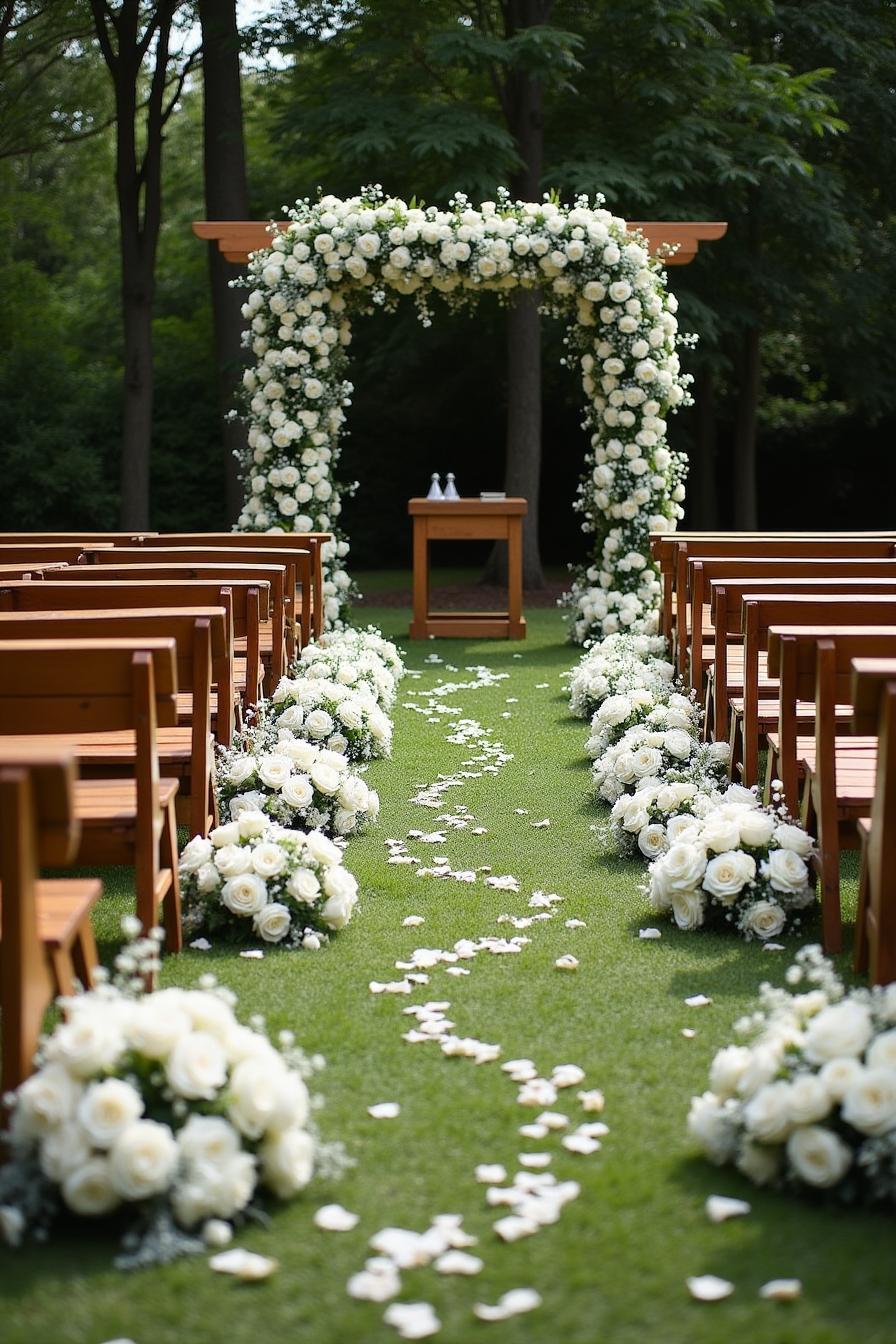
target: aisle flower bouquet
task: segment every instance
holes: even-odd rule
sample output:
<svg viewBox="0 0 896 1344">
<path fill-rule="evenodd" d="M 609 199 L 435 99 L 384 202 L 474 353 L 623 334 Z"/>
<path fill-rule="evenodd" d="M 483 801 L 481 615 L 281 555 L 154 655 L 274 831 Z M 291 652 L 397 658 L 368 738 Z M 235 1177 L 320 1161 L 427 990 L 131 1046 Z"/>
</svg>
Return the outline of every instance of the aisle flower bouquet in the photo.
<svg viewBox="0 0 896 1344">
<path fill-rule="evenodd" d="M 673 664 L 666 660 L 666 642 L 662 636 L 618 634 L 609 635 L 597 643 L 585 654 L 569 676 L 570 710 L 577 717 L 590 718 L 607 697 L 643 689 L 652 692 L 659 701 L 671 690 L 675 675 Z"/>
<path fill-rule="evenodd" d="M 726 743 L 700 743 L 692 733 L 682 728 L 654 729 L 646 725 L 631 728 L 594 763 L 592 773 L 596 795 L 605 802 L 614 803 L 621 795 L 635 793 L 644 779 L 656 777 L 665 778 L 669 771 L 684 772 L 686 778 L 695 775 L 714 777 L 719 784 L 726 773 L 729 751 Z"/>
<path fill-rule="evenodd" d="M 391 756 L 392 723 L 367 686 L 359 685 L 350 688 L 332 680 L 302 675 L 296 678 L 282 677 L 270 700 L 265 702 L 260 722 L 271 741 L 276 741 L 282 729 L 288 729 L 294 736 L 324 745 L 331 750 L 344 753 L 352 762 Z"/>
<path fill-rule="evenodd" d="M 351 766 L 347 756 L 293 735 L 288 729 L 282 729 L 280 738 L 273 742 L 253 729 L 242 735 L 233 749 L 219 751 L 217 778 L 218 811 L 224 820 L 237 821 L 245 811 L 260 811 L 283 827 L 322 831 L 329 835 L 347 836 L 358 832 L 369 822 L 375 822 L 379 813 L 379 796 Z"/>
<path fill-rule="evenodd" d="M 322 647 L 311 644 L 305 648 L 293 671 L 309 679 L 332 681 L 350 689 L 363 687 L 372 694 L 379 707 L 388 713 L 395 701 L 396 689 L 394 677 L 379 657 L 372 653 L 341 646 Z"/>
<path fill-rule="evenodd" d="M 604 699 L 594 714 L 591 723 L 591 734 L 585 745 L 586 755 L 595 760 L 600 759 L 608 749 L 621 739 L 629 729 L 643 725 L 654 731 L 680 729 L 697 738 L 699 712 L 694 700 L 665 686 L 663 692 L 641 688 L 624 693 L 618 693 Z"/>
<path fill-rule="evenodd" d="M 788 989 L 761 986 L 759 1009 L 735 1024 L 735 1031 L 750 1043 L 728 1046 L 717 1053 L 710 1068 L 710 1090 L 692 1099 L 687 1128 L 710 1160 L 719 1165 L 733 1164 L 756 1184 L 829 1191 L 844 1202 L 880 1203 L 896 1209 L 896 985 L 847 990 L 818 946 L 802 947 L 786 976 Z"/>
<path fill-rule="evenodd" d="M 405 666 L 401 652 L 395 644 L 389 640 L 373 625 L 365 628 L 347 627 L 343 629 L 324 632 L 319 639 L 306 646 L 302 651 L 297 665 L 307 665 L 317 660 L 321 652 L 339 651 L 350 656 L 372 655 L 378 659 L 397 685 L 405 675 Z"/>
<path fill-rule="evenodd" d="M 799 925 L 800 913 L 815 902 L 807 860 L 814 850 L 810 836 L 776 807 L 762 807 L 754 796 L 751 800 L 722 801 L 702 817 L 690 816 L 673 817 L 666 825 L 667 850 L 650 866 L 647 891 L 653 911 L 669 914 L 681 930 L 697 929 L 713 916 L 735 927 L 746 939 L 770 940 Z"/>
<path fill-rule="evenodd" d="M 180 866 L 185 929 L 193 934 L 223 935 L 243 940 L 253 932 L 264 943 L 318 949 L 324 934 L 347 926 L 357 903 L 357 880 L 343 865 L 342 850 L 319 831 L 303 832 L 275 826 L 262 812 L 243 811 L 238 820 L 213 829 L 208 839 L 194 837 L 182 852 Z"/>
<path fill-rule="evenodd" d="M 282 1033 L 277 1049 L 261 1028 L 242 1026 L 234 1014 L 234 995 L 204 975 L 199 989 L 144 992 L 144 974 L 158 964 L 157 930 L 150 938 L 133 941 L 118 958 L 116 980 L 61 1002 L 64 1017 L 42 1044 L 34 1074 L 13 1093 L 9 1161 L 0 1172 L 0 1227 L 8 1243 L 19 1244 L 28 1234 L 45 1241 L 54 1220 L 64 1211 L 93 1222 L 114 1215 L 126 1226 L 122 1267 L 162 1262 L 230 1239 L 232 1223 L 243 1221 L 265 1191 L 285 1201 L 307 1186 L 321 1151 L 311 1119 L 311 1101 L 305 1080 L 316 1067 L 294 1045 L 291 1033 Z"/>
<path fill-rule="evenodd" d="M 619 849 L 628 856 L 640 855 L 651 860 L 662 854 L 681 832 L 689 827 L 694 818 L 701 818 L 721 803 L 745 801 L 754 806 L 756 802 L 755 795 L 738 785 L 730 785 L 723 793 L 720 789 L 717 769 L 713 766 L 708 773 L 693 769 L 667 771 L 662 778 L 647 778 L 642 781 L 634 794 L 623 794 L 613 805 L 610 818 L 612 834 Z"/>
</svg>

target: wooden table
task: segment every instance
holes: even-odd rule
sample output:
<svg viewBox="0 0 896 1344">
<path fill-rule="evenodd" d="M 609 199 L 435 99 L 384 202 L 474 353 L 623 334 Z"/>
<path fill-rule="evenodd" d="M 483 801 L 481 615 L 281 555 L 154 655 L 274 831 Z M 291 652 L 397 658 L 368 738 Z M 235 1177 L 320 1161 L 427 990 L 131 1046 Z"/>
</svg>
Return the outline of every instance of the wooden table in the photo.
<svg viewBox="0 0 896 1344">
<path fill-rule="evenodd" d="M 527 500 L 520 498 L 486 501 L 474 498 L 450 501 L 416 498 L 409 500 L 408 511 L 413 519 L 413 617 L 410 627 L 410 637 L 421 639 L 429 636 L 526 638 L 526 623 L 522 613 L 522 523 L 528 509 Z M 508 610 L 495 612 L 429 611 L 429 541 L 434 540 L 481 540 L 507 540 L 508 546 Z"/>
</svg>

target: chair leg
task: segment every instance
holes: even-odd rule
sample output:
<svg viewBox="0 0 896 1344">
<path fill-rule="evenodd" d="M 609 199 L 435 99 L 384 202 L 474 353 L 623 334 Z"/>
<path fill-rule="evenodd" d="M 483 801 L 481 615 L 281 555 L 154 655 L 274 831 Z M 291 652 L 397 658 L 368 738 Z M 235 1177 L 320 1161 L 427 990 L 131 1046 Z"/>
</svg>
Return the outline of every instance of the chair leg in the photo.
<svg viewBox="0 0 896 1344">
<path fill-rule="evenodd" d="M 47 953 L 52 969 L 53 977 L 58 995 L 66 997 L 72 996 L 75 991 L 75 987 L 72 960 L 67 951 L 57 947 L 47 947 Z"/>
<path fill-rule="evenodd" d="M 90 917 L 87 914 L 76 932 L 71 951 L 72 960 L 77 978 L 86 990 L 93 987 L 93 973 L 99 963 L 98 953 Z"/>
<path fill-rule="evenodd" d="M 176 954 L 182 950 L 181 901 L 179 879 L 176 818 L 173 799 L 166 810 L 161 844 L 162 867 L 171 869 L 171 883 L 163 902 L 163 923 L 166 934 L 165 950 Z"/>
<path fill-rule="evenodd" d="M 738 765 L 742 758 L 743 735 L 742 728 L 742 720 L 732 711 L 730 720 L 729 741 L 730 756 L 729 761 L 729 780 L 735 780 Z"/>
<path fill-rule="evenodd" d="M 868 931 L 868 911 L 870 892 L 868 865 L 868 848 L 866 836 L 862 832 L 859 881 L 854 950 L 854 970 L 859 973 L 867 973 L 869 962 Z"/>
</svg>

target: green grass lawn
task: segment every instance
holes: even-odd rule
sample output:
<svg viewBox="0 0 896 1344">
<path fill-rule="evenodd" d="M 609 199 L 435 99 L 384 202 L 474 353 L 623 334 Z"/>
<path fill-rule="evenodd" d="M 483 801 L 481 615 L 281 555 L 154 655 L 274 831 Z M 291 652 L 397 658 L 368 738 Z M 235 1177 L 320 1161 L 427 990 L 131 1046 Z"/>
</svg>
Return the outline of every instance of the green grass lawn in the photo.
<svg viewBox="0 0 896 1344">
<path fill-rule="evenodd" d="M 558 613 L 535 611 L 524 643 L 442 641 L 407 645 L 411 667 L 426 667 L 423 680 L 403 683 L 403 693 L 455 675 L 423 661 L 433 651 L 460 668 L 479 661 L 510 674 L 509 681 L 449 700 L 494 730 L 516 758 L 497 775 L 449 792 L 444 810 L 466 803 L 489 835 L 449 831 L 442 851 L 458 868 L 487 863 L 522 880 L 519 895 L 415 876 L 411 867 L 387 866 L 384 838 L 437 827 L 437 813 L 409 803 L 416 786 L 454 769 L 472 750 L 445 742 L 445 728 L 398 707 L 393 761 L 376 763 L 369 773 L 384 797 L 380 824 L 348 849 L 364 898 L 352 925 L 318 954 L 267 952 L 263 961 L 191 952 L 165 960 L 164 983 L 186 984 L 211 967 L 239 993 L 241 1013 L 264 1012 L 272 1029 L 292 1027 L 305 1047 L 325 1053 L 323 1132 L 344 1142 L 357 1164 L 337 1185 L 314 1184 L 295 1204 L 276 1210 L 269 1227 L 243 1231 L 239 1243 L 280 1259 L 280 1273 L 262 1285 L 243 1285 L 212 1275 L 202 1258 L 125 1276 L 110 1268 L 115 1239 L 80 1225 L 46 1246 L 2 1255 L 0 1338 L 7 1344 L 94 1344 L 124 1336 L 142 1344 L 343 1344 L 397 1339 L 381 1321 L 384 1307 L 347 1298 L 345 1280 L 363 1265 L 368 1238 L 386 1224 L 423 1230 L 437 1212 L 458 1212 L 478 1238 L 485 1268 L 477 1279 L 443 1278 L 428 1268 L 406 1273 L 401 1301 L 433 1302 L 451 1344 L 489 1338 L 545 1344 L 720 1344 L 893 1344 L 892 1219 L 756 1190 L 734 1172 L 715 1170 L 698 1158 L 684 1128 L 690 1095 L 705 1089 L 708 1063 L 764 977 L 780 982 L 790 959 L 726 937 L 664 930 L 660 941 L 638 941 L 637 928 L 655 921 L 638 889 L 645 870 L 603 848 L 589 827 L 600 815 L 586 800 L 585 726 L 568 715 L 561 674 L 574 662 Z M 586 1069 L 586 1086 L 603 1088 L 610 1134 L 601 1152 L 586 1158 L 566 1153 L 555 1138 L 533 1143 L 516 1132 L 536 1114 L 516 1105 L 516 1088 L 497 1067 L 442 1057 L 437 1046 L 407 1046 L 403 1006 L 428 999 L 449 999 L 457 1033 L 501 1043 L 504 1057 L 530 1056 L 542 1072 L 569 1061 Z M 517 1152 L 550 1149 L 557 1178 L 580 1180 L 583 1192 L 555 1225 L 511 1246 L 500 1243 L 474 1165 L 501 1161 L 513 1172 Z M 566 896 L 555 919 L 529 929 L 532 941 L 519 956 L 479 956 L 463 979 L 434 969 L 430 984 L 409 998 L 369 994 L 368 981 L 398 978 L 392 963 L 418 946 L 449 947 L 460 937 L 514 932 L 495 922 L 500 913 L 523 914 L 530 893 L 540 887 Z M 491 1327 L 472 1319 L 471 1306 L 519 1286 L 535 1286 L 545 1299 L 537 1312 Z M 719 1304 L 696 1304 L 685 1293 L 687 1275 L 716 1273 L 736 1282 L 735 1296 Z M 348 1234 L 320 1233 L 311 1224 L 315 1208 L 334 1199 L 361 1214 L 359 1226 Z M 752 1216 L 714 1227 L 701 1207 L 710 1192 L 748 1198 Z M 113 874 L 98 930 L 107 948 L 130 893 Z M 786 1306 L 758 1300 L 757 1290 L 768 1278 L 801 1277 L 803 1300 Z M 406 634 L 407 612 L 365 610 L 392 638 Z M 402 1103 L 395 1121 L 371 1121 L 365 1107 L 382 1099 Z M 580 959 L 577 974 L 557 972 L 553 960 L 570 951 Z M 713 997 L 711 1008 L 688 1009 L 682 1000 L 700 991 Z M 582 1120 L 572 1089 L 555 1106 Z M 401 927 L 410 912 L 427 919 L 419 929 Z M 585 929 L 565 929 L 571 916 L 588 921 Z M 536 831 L 530 821 L 547 815 L 552 826 Z M 844 895 L 851 910 L 856 886 L 849 880 Z M 424 862 L 434 851 L 410 844 Z"/>
</svg>

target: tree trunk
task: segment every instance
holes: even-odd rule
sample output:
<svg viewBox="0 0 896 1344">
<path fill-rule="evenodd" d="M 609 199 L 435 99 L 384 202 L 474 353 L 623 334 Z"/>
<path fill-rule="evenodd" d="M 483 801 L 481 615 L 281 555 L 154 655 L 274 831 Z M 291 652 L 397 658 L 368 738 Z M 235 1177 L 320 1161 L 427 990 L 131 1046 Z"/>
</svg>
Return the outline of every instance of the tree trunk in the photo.
<svg viewBox="0 0 896 1344">
<path fill-rule="evenodd" d="M 122 530 L 148 529 L 150 520 L 150 469 L 153 407 L 152 276 L 146 277 L 138 261 L 123 268 L 124 381 L 119 523 Z"/>
<path fill-rule="evenodd" d="M 717 435 L 714 374 L 710 366 L 703 366 L 696 375 L 695 392 L 695 449 L 691 462 L 688 482 L 689 524 L 694 527 L 704 529 L 718 528 L 718 505 L 716 459 Z"/>
<path fill-rule="evenodd" d="M 508 409 L 506 446 L 505 489 L 509 495 L 523 495 L 529 503 L 524 529 L 523 579 L 525 588 L 544 588 L 539 542 L 539 493 L 541 466 L 542 401 L 541 370 L 541 326 L 537 294 L 520 294 L 507 311 L 507 369 Z M 524 71 L 511 68 L 504 85 L 504 107 L 508 128 L 514 138 L 523 165 L 510 183 L 517 198 L 525 200 L 539 200 L 543 166 L 544 140 L 543 94 L 541 82 Z M 548 0 L 505 0 L 505 34 L 508 39 L 523 29 L 546 22 L 554 5 Z M 484 577 L 486 582 L 505 581 L 507 570 L 506 547 L 495 546 Z"/>
<path fill-rule="evenodd" d="M 210 220 L 241 220 L 249 218 L 239 60 L 240 49 L 235 0 L 198 0 L 202 33 L 204 110 L 204 164 L 206 215 Z M 224 260 L 215 242 L 209 242 L 208 249 L 219 407 L 227 489 L 228 516 L 233 523 L 238 516 L 242 501 L 238 455 L 242 456 L 246 450 L 246 430 L 240 421 L 225 418 L 233 408 L 244 361 L 241 340 L 244 323 L 241 313 L 242 291 L 230 288 L 230 281 L 240 276 L 242 268 Z"/>
<path fill-rule="evenodd" d="M 760 388 L 760 329 L 756 326 L 745 329 L 741 340 L 740 381 L 734 439 L 734 458 L 732 480 L 734 495 L 734 528 L 740 530 L 755 530 L 758 524 L 756 466 L 757 412 Z"/>
</svg>

